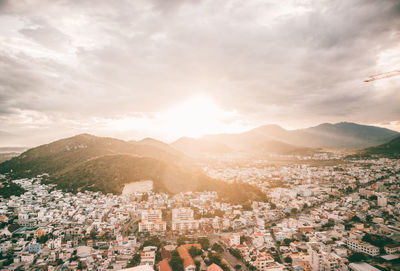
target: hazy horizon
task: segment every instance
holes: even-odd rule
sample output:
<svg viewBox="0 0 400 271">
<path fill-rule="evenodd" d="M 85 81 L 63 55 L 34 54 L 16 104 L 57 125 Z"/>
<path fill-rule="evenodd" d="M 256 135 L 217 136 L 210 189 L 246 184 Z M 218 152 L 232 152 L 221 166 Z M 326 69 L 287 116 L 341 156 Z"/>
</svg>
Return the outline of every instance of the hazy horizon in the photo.
<svg viewBox="0 0 400 271">
<path fill-rule="evenodd" d="M 149 137 L 169 142 L 183 136 L 198 137 L 207 134 L 242 132 L 265 124 L 277 124 L 289 130 L 345 121 L 382 127 L 400 131 L 400 77 L 366 83 L 365 79 L 374 74 L 399 69 L 400 51 L 400 4 L 394 0 L 311 1 L 259 1 L 243 2 L 232 0 L 219 1 L 163 0 L 135 1 L 57 1 L 0 1 L 0 133 L 4 132 L 1 146 L 33 146 L 61 138 L 84 133 L 128 139 L 138 139 Z"/>
</svg>

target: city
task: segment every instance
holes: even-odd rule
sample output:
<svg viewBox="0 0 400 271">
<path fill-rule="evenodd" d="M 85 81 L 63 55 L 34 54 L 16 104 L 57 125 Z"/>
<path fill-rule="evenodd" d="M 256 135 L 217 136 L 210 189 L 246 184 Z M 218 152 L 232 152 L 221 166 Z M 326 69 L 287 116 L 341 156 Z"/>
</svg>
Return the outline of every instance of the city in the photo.
<svg viewBox="0 0 400 271">
<path fill-rule="evenodd" d="M 223 270 L 347 270 L 352 266 L 365 270 L 371 264 L 385 268 L 394 268 L 399 265 L 400 241 L 400 174 L 400 160 L 382 159 L 347 161 L 337 166 L 312 166 L 292 163 L 271 165 L 266 161 L 257 160 L 251 165 L 248 161 L 240 167 L 236 160 L 231 168 L 226 160 L 220 168 L 212 165 L 203 166 L 206 173 L 216 178 L 221 178 L 227 182 L 237 181 L 246 182 L 261 188 L 266 194 L 268 200 L 241 206 L 219 201 L 216 192 L 191 192 L 172 195 L 150 192 L 137 192 L 120 196 L 95 192 L 64 193 L 52 185 L 41 184 L 42 175 L 31 179 L 12 180 L 24 189 L 26 193 L 2 200 L 0 205 L 2 266 L 8 270 L 29 270 L 33 268 L 52 270 L 59 268 L 97 270 L 120 270 L 128 267 L 148 265 L 157 270 L 178 270 L 173 257 L 177 253 L 183 260 L 184 270 L 221 270 L 211 269 L 212 263 Z"/>
</svg>

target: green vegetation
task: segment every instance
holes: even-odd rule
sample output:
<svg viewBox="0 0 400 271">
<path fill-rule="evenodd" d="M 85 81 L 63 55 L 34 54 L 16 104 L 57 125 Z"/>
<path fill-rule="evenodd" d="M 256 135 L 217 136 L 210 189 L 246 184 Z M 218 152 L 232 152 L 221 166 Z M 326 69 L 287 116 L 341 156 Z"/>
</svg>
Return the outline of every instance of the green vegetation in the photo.
<svg viewBox="0 0 400 271">
<path fill-rule="evenodd" d="M 292 258 L 289 256 L 288 256 L 283 259 L 284 261 L 284 262 L 288 263 L 292 263 Z"/>
<path fill-rule="evenodd" d="M 183 157 L 152 145 L 135 144 L 111 138 L 102 138 L 84 134 L 61 140 L 28 150 L 19 156 L 0 164 L 0 173 L 7 174 L 9 178 L 33 177 L 46 172 L 51 176 L 43 182 L 54 183 L 64 191 L 73 192 L 89 190 L 109 193 L 120 194 L 125 184 L 143 180 L 153 180 L 154 192 L 163 192 L 172 194 L 190 191 L 216 191 L 222 200 L 235 204 L 239 204 L 251 201 L 262 201 L 266 196 L 257 188 L 248 184 L 240 183 L 230 184 L 210 178 L 199 169 L 190 163 Z"/>
<path fill-rule="evenodd" d="M 373 156 L 378 156 L 392 158 L 400 158 L 400 137 L 397 137 L 390 141 L 390 142 L 363 150 L 360 155 L 364 157 Z"/>
<path fill-rule="evenodd" d="M 356 253 L 358 252 L 354 253 L 348 257 L 349 262 L 359 262 L 364 261 L 366 260 L 366 256 L 364 254 L 360 253 Z"/>
<path fill-rule="evenodd" d="M 383 248 L 385 245 L 392 244 L 395 242 L 393 240 L 387 237 L 383 236 L 375 235 L 366 233 L 362 239 L 362 241 L 367 242 L 371 244 L 380 248 Z"/>
<path fill-rule="evenodd" d="M 171 254 L 171 258 L 169 262 L 170 266 L 171 266 L 172 270 L 177 271 L 184 271 L 183 260 L 180 256 L 178 252 L 175 249 Z"/>
<path fill-rule="evenodd" d="M 141 255 L 137 253 L 135 254 L 134 255 L 129 262 L 127 266 L 127 268 L 134 267 L 139 265 L 141 260 Z"/>
<path fill-rule="evenodd" d="M 241 259 L 242 257 L 239 251 L 240 250 L 230 248 L 229 251 L 231 255 L 238 259 Z"/>
<path fill-rule="evenodd" d="M 210 246 L 210 242 L 208 238 L 206 237 L 200 237 L 202 238 L 198 238 L 197 242 L 198 240 L 198 242 L 201 246 L 203 250 L 208 250 L 208 249 Z"/>
<path fill-rule="evenodd" d="M 223 247 L 219 244 L 218 243 L 214 243 L 212 247 L 212 250 L 216 251 L 218 253 L 222 253 L 224 251 Z"/>
<path fill-rule="evenodd" d="M 0 187 L 0 196 L 2 196 L 4 198 L 8 198 L 12 196 L 13 195 L 18 196 L 25 193 L 27 191 L 20 186 L 10 181 L 8 182 L 2 183 L 3 187 Z"/>
<path fill-rule="evenodd" d="M 202 255 L 202 250 L 195 247 L 195 246 L 191 246 L 193 247 L 190 247 L 189 252 L 188 250 L 189 254 L 193 257 L 191 258 L 196 258 L 194 257 Z"/>
<path fill-rule="evenodd" d="M 208 266 L 214 263 L 221 267 L 224 271 L 230 271 L 230 269 L 226 264 L 222 262 L 222 258 L 220 254 L 216 253 L 209 253 L 208 256 L 208 261 L 205 260 L 206 265 Z"/>
</svg>

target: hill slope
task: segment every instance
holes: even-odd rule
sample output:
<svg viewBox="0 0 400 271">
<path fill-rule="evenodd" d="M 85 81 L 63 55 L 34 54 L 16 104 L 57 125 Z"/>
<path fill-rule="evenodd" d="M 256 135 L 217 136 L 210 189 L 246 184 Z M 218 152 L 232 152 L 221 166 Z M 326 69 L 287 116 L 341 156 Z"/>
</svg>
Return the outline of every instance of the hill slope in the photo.
<svg viewBox="0 0 400 271">
<path fill-rule="evenodd" d="M 368 148 L 362 151 L 362 155 L 371 156 L 377 156 L 393 158 L 400 158 L 400 137 L 398 137 L 394 139 L 387 143 L 383 144 L 373 147 Z"/>
<path fill-rule="evenodd" d="M 44 145 L 31 149 L 12 159 L 0 164 L 0 173 L 7 174 L 10 178 L 25 177 L 31 177 L 44 173 L 49 173 L 50 177 L 47 182 L 57 184 L 59 188 L 68 191 L 92 190 L 118 194 L 122 192 L 124 184 L 144 180 L 152 180 L 156 191 L 160 192 L 173 193 L 192 191 L 217 191 L 220 197 L 234 203 L 246 202 L 248 200 L 264 200 L 264 194 L 255 187 L 244 184 L 230 184 L 207 177 L 200 169 L 185 160 L 184 156 L 172 154 L 150 144 L 131 143 L 111 138 L 102 138 L 86 134 L 83 134 Z"/>
<path fill-rule="evenodd" d="M 0 165 L 0 173 L 13 171 L 12 175 L 16 177 L 28 177 L 35 176 L 42 173 L 46 173 L 53 174 L 62 170 L 65 170 L 87 160 L 106 155 L 123 153 L 128 154 L 154 158 L 165 161 L 172 161 L 178 163 L 184 161 L 184 157 L 168 153 L 154 146 L 134 145 L 124 141 L 112 138 L 97 137 L 89 134 L 82 134 L 72 137 L 59 140 L 49 144 L 42 145 L 38 147 L 30 149 L 19 156 L 5 162 Z"/>
</svg>

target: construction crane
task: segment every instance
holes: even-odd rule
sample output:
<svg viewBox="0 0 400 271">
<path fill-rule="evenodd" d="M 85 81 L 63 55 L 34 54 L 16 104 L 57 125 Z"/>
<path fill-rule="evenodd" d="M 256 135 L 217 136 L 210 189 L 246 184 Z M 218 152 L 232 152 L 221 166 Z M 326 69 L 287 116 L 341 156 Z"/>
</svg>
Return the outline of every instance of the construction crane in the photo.
<svg viewBox="0 0 400 271">
<path fill-rule="evenodd" d="M 368 79 L 364 80 L 364 82 L 369 82 L 382 79 L 388 78 L 396 76 L 400 76 L 400 70 L 393 70 L 395 71 L 387 72 L 370 76 Z"/>
</svg>

